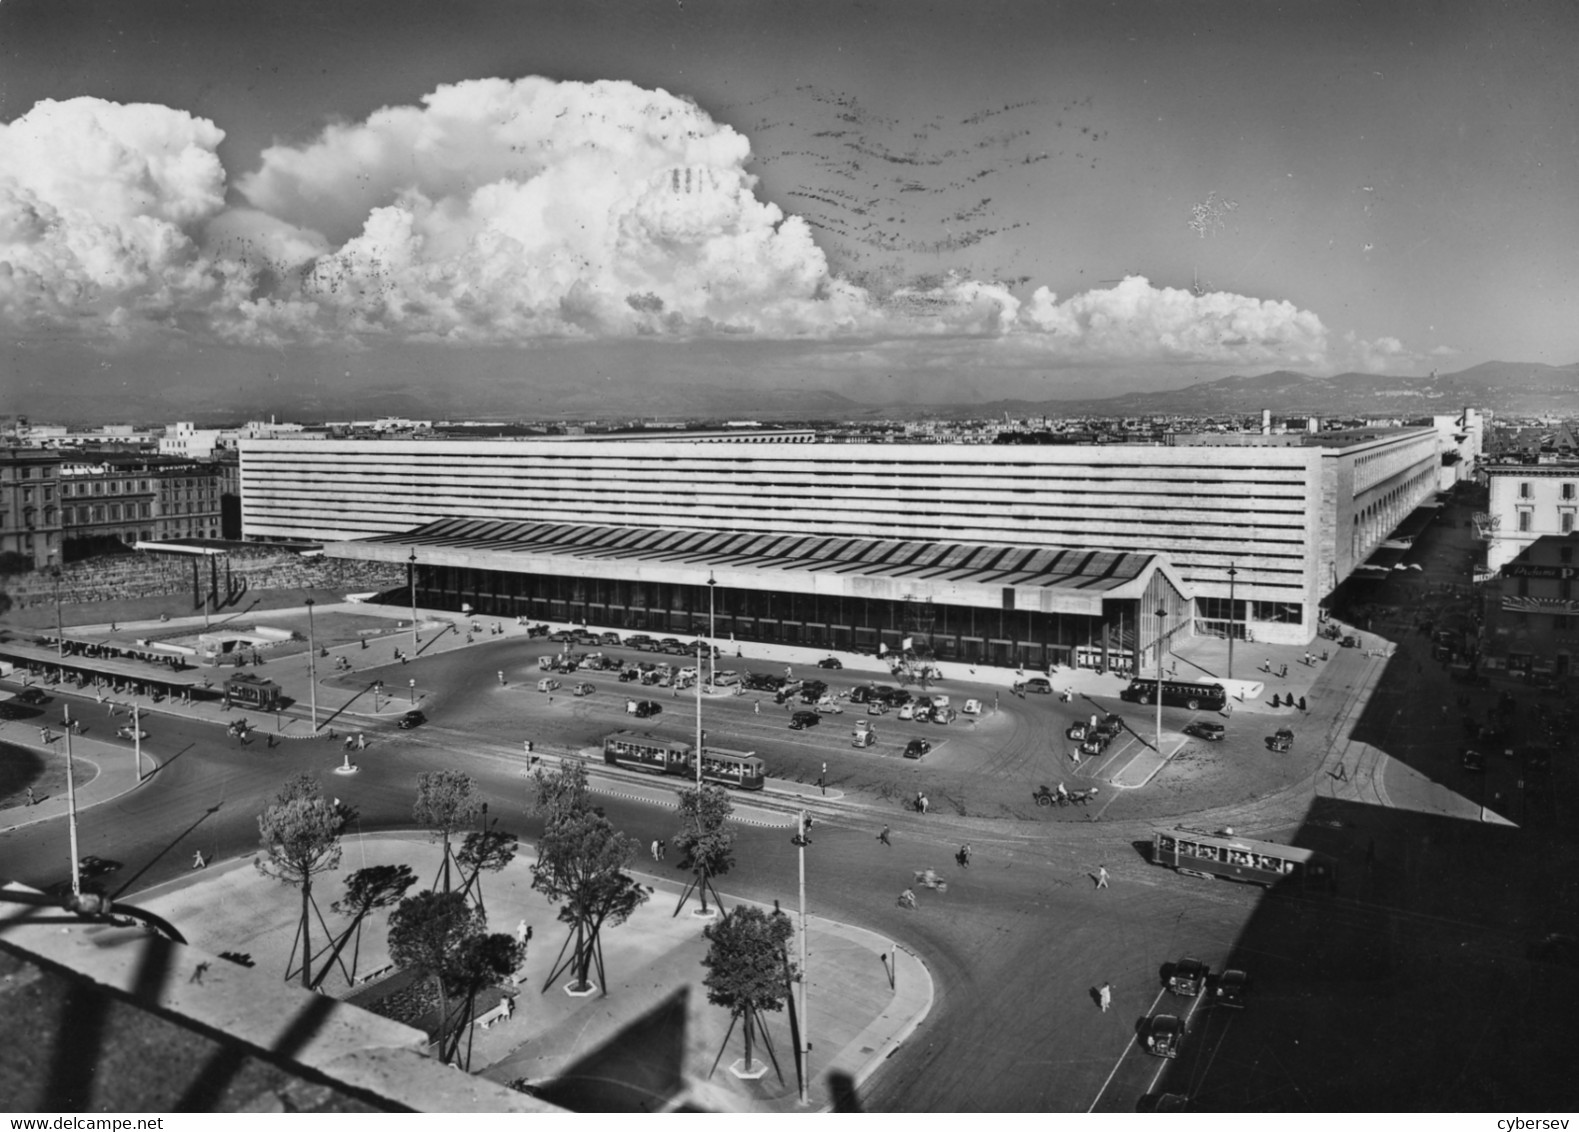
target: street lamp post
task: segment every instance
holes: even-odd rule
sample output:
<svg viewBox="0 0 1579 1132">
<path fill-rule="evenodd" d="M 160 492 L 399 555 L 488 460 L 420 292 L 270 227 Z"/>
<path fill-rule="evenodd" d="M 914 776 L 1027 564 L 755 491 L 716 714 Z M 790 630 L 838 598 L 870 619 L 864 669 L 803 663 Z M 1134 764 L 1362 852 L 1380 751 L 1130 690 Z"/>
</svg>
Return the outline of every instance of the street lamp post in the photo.
<svg viewBox="0 0 1579 1132">
<path fill-rule="evenodd" d="M 1235 581 L 1238 571 L 1232 562 L 1227 571 L 1230 583 L 1227 676 L 1230 682 L 1233 678 L 1233 662 L 1236 631 L 1236 620 L 1237 608 L 1235 598 Z"/>
<path fill-rule="evenodd" d="M 708 581 L 709 593 L 709 623 L 708 646 L 708 681 L 709 688 L 713 686 L 716 673 L 716 634 L 715 611 L 715 594 L 716 580 L 711 570 Z"/>
<path fill-rule="evenodd" d="M 702 764 L 703 758 L 702 698 L 701 657 L 702 644 L 698 642 L 697 666 L 695 682 L 696 736 L 696 786 L 699 793 L 703 786 Z M 698 801 L 698 830 L 700 833 L 701 810 L 699 798 Z"/>
<path fill-rule="evenodd" d="M 808 1105 L 808 1082 L 810 1041 L 806 999 L 807 973 L 807 930 L 806 907 L 805 854 L 808 815 L 804 810 L 799 813 L 799 824 L 797 841 L 799 850 L 799 936 L 800 964 L 799 977 L 797 985 L 799 1033 L 800 1041 L 796 1052 L 799 1065 L 799 1104 Z"/>
<path fill-rule="evenodd" d="M 73 897 L 81 895 L 80 863 L 78 845 L 77 819 L 74 778 L 72 744 L 71 739 L 72 734 L 69 705 L 63 705 L 63 721 L 65 725 L 66 773 L 68 804 L 69 840 L 71 863 L 71 882 Z"/>
<path fill-rule="evenodd" d="M 132 708 L 132 724 L 134 744 L 135 774 L 136 781 L 140 783 L 142 779 L 141 764 L 141 741 L 140 718 L 140 705 L 133 703 Z"/>
<path fill-rule="evenodd" d="M 60 578 L 60 566 L 54 560 L 58 551 L 54 548 L 50 548 L 46 555 L 50 561 L 50 572 L 52 577 L 57 635 L 57 656 L 63 658 L 64 654 L 63 632 L 61 616 L 59 584 Z"/>
<path fill-rule="evenodd" d="M 417 623 L 416 576 L 417 558 L 412 547 L 408 561 L 408 565 L 412 620 L 412 643 L 413 659 L 415 659 L 420 646 Z"/>
<path fill-rule="evenodd" d="M 408 680 L 410 692 L 410 703 L 414 706 L 416 702 L 416 680 L 412 678 Z"/>
<path fill-rule="evenodd" d="M 1164 629 L 1167 610 L 1161 606 L 1155 612 L 1158 621 L 1156 710 L 1156 749 L 1160 755 L 1162 748 L 1162 721 L 1163 679 L 1165 636 Z"/>
<path fill-rule="evenodd" d="M 318 727 L 316 699 L 316 651 L 313 614 L 314 600 L 310 597 L 305 600 L 309 621 L 309 677 L 312 731 L 316 734 Z"/>
</svg>

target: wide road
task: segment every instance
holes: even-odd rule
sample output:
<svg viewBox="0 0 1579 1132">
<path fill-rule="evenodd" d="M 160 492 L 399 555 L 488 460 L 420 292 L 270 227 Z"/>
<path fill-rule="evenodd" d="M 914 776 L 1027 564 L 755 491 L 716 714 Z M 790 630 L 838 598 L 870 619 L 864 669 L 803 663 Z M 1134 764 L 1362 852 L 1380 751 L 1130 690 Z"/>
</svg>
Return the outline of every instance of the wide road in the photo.
<svg viewBox="0 0 1579 1132">
<path fill-rule="evenodd" d="M 1307 742 L 1281 763 L 1256 750 L 1259 725 L 1188 756 L 1150 791 L 1134 791 L 1106 811 L 1035 809 L 1030 783 L 1062 778 L 1074 787 L 1061 730 L 1070 717 L 1113 705 L 1002 698 L 998 713 L 941 727 L 874 717 L 884 742 L 873 752 L 847 746 L 852 709 L 799 733 L 767 696 L 709 697 L 705 710 L 711 742 L 761 752 L 776 775 L 811 782 L 825 760 L 840 799 L 811 799 L 817 822 L 808 856 L 810 910 L 895 936 L 922 956 L 937 981 L 938 1003 L 911 1041 L 867 1085 L 866 1105 L 888 1111 L 1131 1111 L 1148 1091 L 1189 1092 L 1201 1106 L 1234 1110 L 1474 1107 L 1500 1099 L 1458 1060 L 1434 1058 L 1432 1048 L 1461 1047 L 1516 1080 L 1532 1105 L 1562 1080 L 1560 1044 L 1534 1041 L 1574 989 L 1571 971 L 1523 963 L 1521 943 L 1495 913 L 1452 898 L 1466 855 L 1496 873 L 1522 857 L 1490 856 L 1466 825 L 1408 828 L 1372 870 L 1349 853 L 1352 881 L 1338 899 L 1289 897 L 1185 878 L 1145 863 L 1150 820 L 1124 817 L 1148 803 L 1167 814 L 1211 801 L 1213 822 L 1226 814 L 1260 836 L 1287 838 L 1311 825 L 1311 783 L 1264 779 L 1314 757 Z M 372 724 L 357 776 L 336 777 L 340 744 L 308 740 L 242 747 L 215 726 L 163 716 L 150 721 L 150 747 L 166 764 L 143 788 L 83 815 L 81 851 L 125 862 L 112 882 L 127 895 L 185 872 L 195 850 L 228 858 L 256 851 L 258 812 L 290 772 L 313 770 L 329 792 L 358 808 L 361 830 L 408 827 L 417 774 L 444 765 L 474 774 L 504 826 L 532 839 L 520 739 L 572 750 L 635 722 L 622 709 L 633 689 L 602 673 L 588 698 L 537 693 L 535 659 L 554 647 L 520 640 L 455 651 L 389 670 L 391 686 L 416 677 L 430 725 L 407 733 Z M 740 825 L 736 869 L 719 885 L 726 892 L 794 905 L 796 856 L 786 830 Z M 1159 995 L 1167 964 L 1187 954 L 1220 969 L 1231 957 L 1257 980 L 1252 1009 L 1240 1015 Z M 63 878 L 69 856 L 59 821 L 0 836 L 9 875 L 41 886 Z M 607 815 L 641 845 L 676 831 L 672 810 L 628 796 L 600 776 Z M 1166 1064 L 1137 1050 L 1133 1039 L 1150 1012 L 1193 1012 L 1184 1057 Z M 641 727 L 682 739 L 693 734 L 692 701 L 646 692 L 666 709 Z M 1327 807 L 1317 825 L 1332 825 L 1333 852 L 1357 842 L 1343 827 L 1375 822 L 1381 810 Z M 895 896 L 926 866 L 948 877 L 946 894 L 918 889 L 919 910 L 898 909 Z M 904 739 L 930 737 L 938 746 L 920 763 L 899 757 Z M 925 818 L 900 806 L 920 788 L 936 803 Z M 838 689 L 861 681 L 851 674 L 815 673 Z M 1093 992 L 1110 982 L 1114 1006 L 1103 1015 Z M 952 860 L 965 840 L 976 850 L 968 871 Z M 1105 864 L 1112 883 L 1098 891 L 1092 875 Z M 892 826 L 892 848 L 875 840 L 882 825 Z M 1409 1059 L 1401 1082 L 1390 1052 Z M 1170 732 L 1190 717 L 1166 712 Z M 1465 994 L 1443 996 L 1443 979 Z M 971 689 L 945 688 L 958 702 Z"/>
</svg>

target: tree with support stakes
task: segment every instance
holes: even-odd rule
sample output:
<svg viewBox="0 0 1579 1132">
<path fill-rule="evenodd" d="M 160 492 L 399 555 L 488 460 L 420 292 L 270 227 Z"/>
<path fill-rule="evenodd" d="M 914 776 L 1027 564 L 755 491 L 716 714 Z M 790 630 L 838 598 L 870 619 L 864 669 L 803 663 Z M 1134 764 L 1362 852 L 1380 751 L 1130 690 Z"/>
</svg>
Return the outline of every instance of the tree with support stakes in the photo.
<svg viewBox="0 0 1579 1132">
<path fill-rule="evenodd" d="M 435 877 L 435 889 L 441 877 L 443 893 L 451 892 L 451 865 L 454 858 L 450 842 L 454 834 L 476 822 L 485 803 L 472 777 L 460 771 L 440 770 L 418 775 L 418 794 L 412 812 L 416 824 L 429 830 L 443 844 L 440 877 Z"/>
<path fill-rule="evenodd" d="M 416 877 L 409 865 L 369 866 L 352 873 L 345 880 L 346 895 L 330 906 L 339 915 L 351 917 L 351 921 L 333 942 L 331 953 L 313 982 L 315 988 L 320 984 L 334 962 L 338 961 L 346 946 L 355 938 L 350 969 L 345 972 L 348 984 L 355 982 L 360 956 L 361 929 L 365 920 L 373 911 L 396 904 L 416 882 Z"/>
<path fill-rule="evenodd" d="M 432 979 L 439 993 L 439 1007 L 434 1039 L 441 1064 L 451 1064 L 459 1059 L 461 1038 L 470 1036 L 477 994 L 481 989 L 510 975 L 522 962 L 523 948 L 507 934 L 486 932 L 486 915 L 458 892 L 444 893 L 426 891 L 403 900 L 390 918 L 388 943 L 391 959 L 399 966 Z M 469 1070 L 471 1049 L 469 1041 L 463 1067 Z"/>
<path fill-rule="evenodd" d="M 732 813 L 732 804 L 724 789 L 716 786 L 683 789 L 679 794 L 680 831 L 671 840 L 680 856 L 679 866 L 693 875 L 682 894 L 673 913 L 677 916 L 692 893 L 697 893 L 703 915 L 708 914 L 707 894 L 710 890 L 721 911 L 723 903 L 712 883 L 713 878 L 725 875 L 734 864 L 733 847 L 737 834 L 726 825 Z"/>
<path fill-rule="evenodd" d="M 482 893 L 481 875 L 483 871 L 498 873 L 515 858 L 519 841 L 517 835 L 498 830 L 496 821 L 488 828 L 468 834 L 454 857 L 463 872 L 464 881 L 461 890 L 462 894 L 473 900 L 478 908 L 485 910 Z"/>
<path fill-rule="evenodd" d="M 301 913 L 285 977 L 288 981 L 297 971 L 294 964 L 299 949 L 302 988 L 311 989 L 315 984 L 312 972 L 311 919 L 316 914 L 322 926 L 323 918 L 312 895 L 314 877 L 337 868 L 342 854 L 340 835 L 345 820 L 344 811 L 322 795 L 321 788 L 312 776 L 304 772 L 291 778 L 258 820 L 262 853 L 255 861 L 256 867 L 267 876 L 301 889 Z"/>
<path fill-rule="evenodd" d="M 621 925 L 648 897 L 648 891 L 624 871 L 636 857 L 636 841 L 616 831 L 606 818 L 587 804 L 585 766 L 577 761 L 552 772 L 541 769 L 533 773 L 538 787 L 537 809 L 544 817 L 544 831 L 538 845 L 538 860 L 532 867 L 532 888 L 559 906 L 558 919 L 569 928 L 566 940 L 545 983 L 544 992 L 567 971 L 572 975 L 571 991 L 590 991 L 590 970 L 595 963 L 603 995 L 607 993 L 600 937 L 603 927 Z"/>
<path fill-rule="evenodd" d="M 704 980 L 710 1002 L 731 1010 L 731 1024 L 712 1069 L 716 1068 L 737 1023 L 743 1023 L 745 1054 L 743 1076 L 753 1073 L 753 1036 L 759 1036 L 782 1083 L 783 1078 L 761 1013 L 781 1010 L 788 993 L 788 980 L 795 977 L 795 965 L 786 959 L 786 948 L 793 931 L 789 918 L 781 914 L 770 914 L 752 905 L 738 905 L 715 924 L 709 925 L 702 933 L 711 946 L 702 963 L 709 971 Z"/>
</svg>

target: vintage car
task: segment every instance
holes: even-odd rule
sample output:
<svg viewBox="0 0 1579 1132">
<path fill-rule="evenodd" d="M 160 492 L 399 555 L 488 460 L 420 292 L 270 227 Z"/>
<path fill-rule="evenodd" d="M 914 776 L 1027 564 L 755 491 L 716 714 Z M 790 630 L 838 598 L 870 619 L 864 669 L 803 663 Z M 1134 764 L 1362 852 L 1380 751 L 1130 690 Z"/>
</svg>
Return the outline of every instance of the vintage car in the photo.
<svg viewBox="0 0 1579 1132">
<path fill-rule="evenodd" d="M 1239 1009 L 1245 1008 L 1249 982 L 1247 974 L 1241 970 L 1231 968 L 1223 971 L 1217 978 L 1212 988 L 1212 1000 L 1217 1005 Z"/>
<path fill-rule="evenodd" d="M 662 705 L 654 701 L 648 700 L 641 701 L 628 701 L 626 713 L 635 715 L 639 718 L 649 718 L 662 712 Z"/>
<path fill-rule="evenodd" d="M 406 712 L 398 722 L 399 729 L 413 729 L 427 722 L 427 718 L 422 711 L 414 709 Z"/>
<path fill-rule="evenodd" d="M 1288 728 L 1279 728 L 1267 741 L 1269 749 L 1275 752 L 1285 753 L 1292 749 L 1294 739 L 1294 732 Z"/>
<path fill-rule="evenodd" d="M 836 657 L 832 656 L 828 656 L 817 662 L 818 668 L 838 670 L 843 668 L 842 662 Z"/>
<path fill-rule="evenodd" d="M 1468 747 L 1461 749 L 1461 764 L 1465 770 L 1478 773 L 1485 771 L 1485 759 L 1483 753 Z"/>
<path fill-rule="evenodd" d="M 789 725 L 791 729 L 802 730 L 818 725 L 820 721 L 820 717 L 816 711 L 794 711 Z"/>
<path fill-rule="evenodd" d="M 1205 987 L 1209 974 L 1209 967 L 1199 960 L 1192 958 L 1184 958 L 1174 964 L 1168 976 L 1167 987 L 1170 993 L 1186 997 L 1197 997 Z"/>
<path fill-rule="evenodd" d="M 593 694 L 596 690 L 596 685 L 589 682 L 578 682 L 571 688 L 573 696 L 582 697 Z"/>
<path fill-rule="evenodd" d="M 1223 740 L 1225 736 L 1225 728 L 1223 724 L 1211 721 L 1198 720 L 1193 721 L 1184 728 L 1185 733 L 1206 741 L 1214 742 Z"/>
<path fill-rule="evenodd" d="M 967 699 L 960 710 L 965 714 L 970 715 L 978 715 L 982 714 L 984 709 L 982 701 L 975 699 Z"/>
<path fill-rule="evenodd" d="M 932 744 L 927 740 L 917 738 L 908 742 L 904 751 L 904 757 L 908 759 L 921 759 L 931 750 Z"/>
<path fill-rule="evenodd" d="M 1053 690 L 1051 682 L 1047 677 L 1032 677 L 1026 680 L 1013 684 L 1013 691 L 1024 693 L 1051 694 Z"/>
<path fill-rule="evenodd" d="M 1166 1058 L 1174 1058 L 1178 1056 L 1185 1030 L 1183 1021 L 1177 1015 L 1161 1014 L 1149 1018 L 1146 1025 L 1144 1044 L 1147 1051 L 1155 1056 Z"/>
<path fill-rule="evenodd" d="M 123 739 L 140 741 L 148 739 L 149 734 L 145 729 L 135 728 L 131 725 L 123 725 L 117 728 L 116 733 L 117 737 Z"/>
</svg>

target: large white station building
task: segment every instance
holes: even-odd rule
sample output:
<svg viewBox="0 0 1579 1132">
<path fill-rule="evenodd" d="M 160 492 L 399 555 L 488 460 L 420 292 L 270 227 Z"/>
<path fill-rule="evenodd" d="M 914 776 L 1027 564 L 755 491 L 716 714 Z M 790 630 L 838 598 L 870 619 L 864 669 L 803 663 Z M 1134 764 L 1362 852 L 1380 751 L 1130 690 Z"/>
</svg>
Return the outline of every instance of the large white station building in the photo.
<svg viewBox="0 0 1579 1132">
<path fill-rule="evenodd" d="M 939 657 L 1018 665 L 1077 664 L 1127 669 L 1161 639 L 1184 631 L 1297 644 L 1312 639 L 1321 602 L 1437 490 L 1442 457 L 1437 431 L 1421 428 L 1220 443 L 1194 436 L 1174 445 L 1047 446 L 795 444 L 653 439 L 401 440 L 260 439 L 241 442 L 243 518 L 246 537 L 323 540 L 330 556 L 409 563 L 425 604 L 624 628 L 696 633 L 869 649 L 922 637 Z"/>
</svg>

